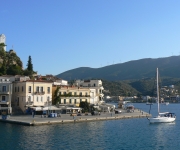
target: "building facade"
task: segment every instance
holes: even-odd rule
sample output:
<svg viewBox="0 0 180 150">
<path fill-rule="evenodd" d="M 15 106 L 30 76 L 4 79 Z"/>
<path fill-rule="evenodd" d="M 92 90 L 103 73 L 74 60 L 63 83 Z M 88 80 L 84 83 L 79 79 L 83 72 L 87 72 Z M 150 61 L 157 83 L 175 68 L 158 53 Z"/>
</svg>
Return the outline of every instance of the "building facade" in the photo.
<svg viewBox="0 0 180 150">
<path fill-rule="evenodd" d="M 85 88 L 77 87 L 73 86 L 55 86 L 54 84 L 53 88 L 54 94 L 57 87 L 59 87 L 58 96 L 59 94 L 60 99 L 59 104 L 65 104 L 79 106 L 80 102 L 85 102 L 85 101 L 89 103 L 90 103 L 91 100 L 90 95 L 91 91 L 89 89 Z"/>
<path fill-rule="evenodd" d="M 7 114 L 11 114 L 12 112 L 11 102 L 12 96 L 12 91 L 13 87 L 12 82 L 13 79 L 12 76 L 0 76 L 0 113 L 1 115 L 4 110 Z"/>
<path fill-rule="evenodd" d="M 52 82 L 48 81 L 41 81 L 33 80 L 30 80 L 26 81 L 17 81 L 13 82 L 13 100 L 17 107 L 18 105 L 24 113 L 28 108 L 35 107 L 40 107 L 51 106 L 52 104 Z"/>
<path fill-rule="evenodd" d="M 103 91 L 104 89 L 102 85 L 102 81 L 100 80 L 76 80 L 74 84 L 76 86 L 90 89 L 91 91 L 92 89 L 92 96 L 93 94 L 95 98 L 93 103 L 95 104 L 99 102 L 99 101 L 103 101 L 104 97 Z M 94 91 L 95 89 L 95 93 Z"/>
</svg>

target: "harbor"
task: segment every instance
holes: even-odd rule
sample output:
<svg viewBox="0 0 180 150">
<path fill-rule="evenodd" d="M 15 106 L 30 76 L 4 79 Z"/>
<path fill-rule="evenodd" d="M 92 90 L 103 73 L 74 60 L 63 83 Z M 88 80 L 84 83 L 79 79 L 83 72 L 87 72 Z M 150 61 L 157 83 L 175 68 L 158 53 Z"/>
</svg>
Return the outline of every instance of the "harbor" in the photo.
<svg viewBox="0 0 180 150">
<path fill-rule="evenodd" d="M 7 123 L 22 125 L 30 126 L 47 125 L 57 124 L 72 123 L 76 123 L 92 121 L 98 121 L 115 120 L 122 119 L 139 118 L 143 118 L 150 117 L 151 115 L 139 109 L 135 109 L 134 112 L 128 112 L 125 110 L 121 110 L 121 113 L 117 114 L 114 113 L 116 112 L 107 112 L 96 115 L 91 115 L 91 113 L 85 114 L 81 114 L 80 116 L 76 115 L 75 116 L 70 114 L 61 114 L 60 117 L 47 117 L 40 115 L 35 115 L 34 118 L 30 115 L 11 116 L 6 117 L 8 118 L 3 120 L 1 116 L 0 122 Z"/>
</svg>

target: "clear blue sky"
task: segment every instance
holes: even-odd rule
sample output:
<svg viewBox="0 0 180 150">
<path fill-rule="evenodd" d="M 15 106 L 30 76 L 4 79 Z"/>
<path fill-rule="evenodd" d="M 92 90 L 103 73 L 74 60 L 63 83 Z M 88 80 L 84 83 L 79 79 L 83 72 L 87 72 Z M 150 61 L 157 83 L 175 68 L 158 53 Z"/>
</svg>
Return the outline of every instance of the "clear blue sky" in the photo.
<svg viewBox="0 0 180 150">
<path fill-rule="evenodd" d="M 13 47 L 17 54 L 23 62 L 24 69 L 26 67 L 29 55 L 31 56 L 34 69 L 36 71 L 41 75 L 50 74 L 56 75 L 68 70 L 80 67 L 88 67 L 97 68 L 113 64 L 126 62 L 132 60 L 136 60 L 144 58 L 151 58 L 168 57 L 172 55 L 180 55 L 180 0 L 174 0 L 117 0 L 51 0 L 0 0 L 0 19 L 0 34 L 5 34 L 6 38 L 7 50 L 9 50 Z"/>
</svg>

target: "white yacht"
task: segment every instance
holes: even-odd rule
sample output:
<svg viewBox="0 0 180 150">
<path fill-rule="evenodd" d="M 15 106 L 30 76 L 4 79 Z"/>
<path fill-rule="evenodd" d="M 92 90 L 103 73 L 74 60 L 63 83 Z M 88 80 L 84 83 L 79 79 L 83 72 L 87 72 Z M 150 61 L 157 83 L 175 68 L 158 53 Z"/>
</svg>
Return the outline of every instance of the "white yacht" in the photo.
<svg viewBox="0 0 180 150">
<path fill-rule="evenodd" d="M 158 111 L 158 115 L 156 117 L 148 118 L 149 122 L 152 123 L 165 123 L 174 122 L 176 118 L 176 115 L 173 113 L 166 112 L 162 113 L 160 113 L 159 106 L 159 91 L 158 76 L 158 67 L 157 69 L 157 97 Z"/>
</svg>

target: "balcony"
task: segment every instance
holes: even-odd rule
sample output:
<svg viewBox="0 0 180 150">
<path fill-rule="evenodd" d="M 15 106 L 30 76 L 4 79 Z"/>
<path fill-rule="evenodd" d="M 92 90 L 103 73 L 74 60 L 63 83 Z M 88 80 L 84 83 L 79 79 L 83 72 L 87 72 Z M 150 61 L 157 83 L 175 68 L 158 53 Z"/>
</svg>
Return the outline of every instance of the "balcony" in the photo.
<svg viewBox="0 0 180 150">
<path fill-rule="evenodd" d="M 5 110 L 12 109 L 12 107 L 0 107 L 0 110 Z"/>
<path fill-rule="evenodd" d="M 28 101 L 27 103 L 26 101 L 26 105 L 31 106 L 29 105 L 33 105 L 33 102 L 32 101 Z"/>
<path fill-rule="evenodd" d="M 102 93 L 100 93 L 99 96 L 102 97 L 105 95 Z"/>
<path fill-rule="evenodd" d="M 44 106 L 51 106 L 52 104 L 52 102 L 50 101 L 48 102 L 44 102 Z"/>
<path fill-rule="evenodd" d="M 61 97 L 90 97 L 90 95 L 74 95 L 67 94 L 63 95 L 58 95 Z"/>
<path fill-rule="evenodd" d="M 7 104 L 8 106 L 9 102 L 5 100 L 4 101 L 0 101 L 0 104 Z"/>
<path fill-rule="evenodd" d="M 7 95 L 11 93 L 8 91 L 0 91 L 1 96 L 2 95 Z"/>
<path fill-rule="evenodd" d="M 33 93 L 36 95 L 44 95 L 46 93 L 44 91 L 40 92 L 42 91 L 37 91 Z"/>
</svg>

